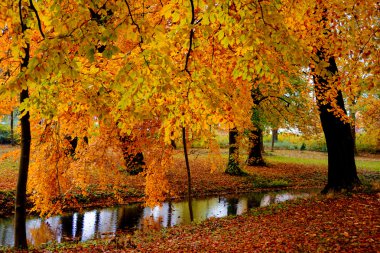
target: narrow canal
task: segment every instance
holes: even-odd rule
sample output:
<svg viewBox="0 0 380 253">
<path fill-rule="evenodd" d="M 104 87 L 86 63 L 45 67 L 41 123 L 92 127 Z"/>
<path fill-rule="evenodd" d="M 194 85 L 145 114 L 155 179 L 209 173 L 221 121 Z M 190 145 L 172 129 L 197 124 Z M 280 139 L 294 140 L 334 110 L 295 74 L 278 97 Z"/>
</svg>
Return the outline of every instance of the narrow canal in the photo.
<svg viewBox="0 0 380 253">
<path fill-rule="evenodd" d="M 139 204 L 117 206 L 113 207 L 89 210 L 79 213 L 77 212 L 60 216 L 54 216 L 46 219 L 42 219 L 37 217 L 29 217 L 26 224 L 27 228 L 27 235 L 30 243 L 37 245 L 53 241 L 61 242 L 70 241 L 85 241 L 90 239 L 110 237 L 114 236 L 119 230 L 128 231 L 150 229 L 175 226 L 176 225 L 190 223 L 190 216 L 187 201 L 179 202 L 165 202 L 160 206 L 156 206 L 152 208 Z M 194 217 L 194 221 L 198 222 L 211 217 L 224 217 L 230 215 L 240 215 L 247 212 L 248 210 L 286 201 L 299 198 L 306 198 L 317 191 L 313 190 L 304 190 L 302 191 L 262 192 L 245 194 L 234 196 L 214 197 L 195 199 L 192 202 Z M 0 245 L 5 246 L 13 246 L 14 238 L 13 218 L 2 218 L 0 221 Z"/>
</svg>

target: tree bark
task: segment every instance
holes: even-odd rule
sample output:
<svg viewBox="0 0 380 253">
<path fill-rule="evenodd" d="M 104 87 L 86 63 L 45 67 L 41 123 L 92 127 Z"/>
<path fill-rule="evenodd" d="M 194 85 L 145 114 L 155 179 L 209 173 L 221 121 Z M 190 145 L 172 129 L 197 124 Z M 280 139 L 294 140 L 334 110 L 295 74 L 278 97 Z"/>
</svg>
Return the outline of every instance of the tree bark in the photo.
<svg viewBox="0 0 380 253">
<path fill-rule="evenodd" d="M 188 156 L 187 147 L 186 135 L 186 131 L 185 127 L 182 127 L 182 137 L 183 145 L 185 160 L 186 168 L 187 172 L 188 186 L 188 204 L 190 216 L 191 223 L 194 219 L 192 205 L 192 190 L 191 173 Z"/>
<path fill-rule="evenodd" d="M 256 89 L 251 90 L 251 94 L 254 104 L 254 108 L 253 106 L 251 120 L 255 128 L 254 130 L 250 130 L 249 137 L 249 150 L 247 162 L 247 165 L 252 166 L 266 166 L 265 162 L 262 156 L 264 149 L 261 124 L 260 113 L 257 108 L 262 100 L 260 90 Z"/>
<path fill-rule="evenodd" d="M 351 127 L 351 132 L 353 140 L 353 144 L 354 154 L 357 155 L 358 155 L 358 153 L 356 143 L 356 118 L 355 113 L 353 110 L 350 115 L 352 120 Z"/>
<path fill-rule="evenodd" d="M 314 77 L 313 75 L 318 107 L 320 112 L 320 118 L 326 141 L 328 152 L 328 181 L 322 193 L 326 193 L 331 190 L 335 191 L 350 190 L 360 183 L 357 173 L 354 154 L 354 143 L 350 124 L 346 122 L 334 115 L 334 110 L 339 109 L 343 111 L 346 115 L 342 92 L 340 90 L 336 91 L 335 83 L 332 80 L 338 71 L 334 57 L 325 57 L 324 53 L 321 49 L 317 54 L 319 61 L 325 61 L 329 64 L 323 71 L 319 70 L 319 73 L 314 71 Z M 334 94 L 334 89 L 336 92 L 336 96 L 332 98 L 331 102 L 326 101 L 328 93 Z M 331 103 L 335 103 L 337 108 L 333 108 Z"/>
<path fill-rule="evenodd" d="M 272 136 L 271 149 L 272 153 L 274 150 L 274 146 L 275 142 L 279 141 L 278 140 L 278 129 L 276 128 L 277 129 L 272 128 Z"/>
<path fill-rule="evenodd" d="M 15 216 L 15 240 L 14 247 L 20 249 L 27 249 L 26 228 L 26 190 L 28 174 L 29 162 L 30 156 L 31 134 L 29 118 L 29 114 L 28 112 L 21 117 L 21 151 L 18 180 L 16 191 Z M 28 97 L 28 90 L 23 90 L 20 95 L 20 101 L 23 102 Z"/>
<path fill-rule="evenodd" d="M 258 108 L 259 104 L 268 97 L 263 96 L 259 88 L 252 88 L 251 92 L 251 96 L 253 101 L 254 107 L 253 105 L 252 111 L 251 120 L 255 128 L 254 130 L 250 130 L 249 137 L 249 150 L 247 162 L 247 165 L 252 166 L 266 166 L 265 162 L 262 156 L 264 149 L 262 132 L 261 119 L 260 112 Z"/>
<path fill-rule="evenodd" d="M 229 131 L 229 156 L 228 161 L 227 168 L 224 172 L 231 175 L 243 175 L 244 173 L 241 169 L 239 163 L 239 148 L 237 140 L 238 136 L 238 132 L 237 128 L 234 128 Z"/>
<path fill-rule="evenodd" d="M 255 130 L 251 130 L 250 132 L 249 141 L 250 145 L 248 157 L 247 161 L 247 165 L 252 166 L 265 166 L 266 164 L 262 156 L 262 148 L 263 144 L 262 137 L 262 131 L 258 126 Z"/>
<path fill-rule="evenodd" d="M 19 172 L 16 191 L 15 212 L 15 236 L 14 247 L 18 249 L 27 249 L 26 228 L 26 190 L 28 174 L 30 155 L 31 136 L 31 132 L 29 118 L 29 112 L 23 113 L 25 112 L 21 111 L 21 115 L 23 115 L 20 120 L 21 130 L 21 151 L 19 168 Z M 21 72 L 28 67 L 30 56 L 30 44 L 26 41 L 25 54 L 22 59 L 21 68 Z M 23 20 L 22 13 L 22 2 L 23 1 L 19 0 L 19 9 L 21 26 L 23 35 L 28 28 Z M 20 96 L 20 103 L 24 103 L 23 102 L 30 97 L 27 88 L 21 91 Z"/>
</svg>

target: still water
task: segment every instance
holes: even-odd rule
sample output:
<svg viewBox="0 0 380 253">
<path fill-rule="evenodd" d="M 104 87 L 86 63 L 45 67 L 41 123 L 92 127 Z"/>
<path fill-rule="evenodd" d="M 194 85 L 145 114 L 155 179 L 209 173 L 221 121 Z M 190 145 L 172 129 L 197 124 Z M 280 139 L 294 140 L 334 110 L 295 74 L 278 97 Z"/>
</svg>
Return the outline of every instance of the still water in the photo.
<svg viewBox="0 0 380 253">
<path fill-rule="evenodd" d="M 36 217 L 29 217 L 26 224 L 28 240 L 31 244 L 38 245 L 53 241 L 61 242 L 68 241 L 85 241 L 90 239 L 110 237 L 114 236 L 118 230 L 128 230 L 132 231 L 138 229 L 155 229 L 163 227 L 169 227 L 180 224 L 190 223 L 190 216 L 187 201 L 180 202 L 166 202 L 159 206 L 153 208 L 145 207 L 141 204 L 126 205 L 85 211 L 81 213 L 74 213 L 61 216 L 54 216 L 47 219 L 43 219 Z M 194 199 L 192 202 L 194 217 L 194 221 L 201 221 L 211 217 L 224 217 L 230 215 L 239 215 L 244 213 L 253 208 L 268 206 L 274 203 L 278 203 L 297 198 L 305 198 L 309 197 L 311 193 L 316 191 L 305 190 L 304 192 L 268 192 L 252 193 L 236 196 L 214 197 L 199 199 Z M 0 220 L 0 245 L 5 246 L 13 246 L 14 238 L 13 218 L 4 218 Z"/>
</svg>

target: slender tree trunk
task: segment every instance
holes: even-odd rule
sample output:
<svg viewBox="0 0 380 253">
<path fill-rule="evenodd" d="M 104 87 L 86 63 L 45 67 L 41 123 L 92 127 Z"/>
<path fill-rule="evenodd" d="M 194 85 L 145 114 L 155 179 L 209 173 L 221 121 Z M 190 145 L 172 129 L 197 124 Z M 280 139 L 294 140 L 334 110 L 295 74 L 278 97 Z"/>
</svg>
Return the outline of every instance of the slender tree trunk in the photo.
<svg viewBox="0 0 380 253">
<path fill-rule="evenodd" d="M 272 137 L 271 150 L 273 153 L 274 149 L 274 145 L 276 141 L 277 143 L 278 139 L 278 129 L 276 128 L 274 129 L 272 129 Z"/>
<path fill-rule="evenodd" d="M 238 136 L 238 132 L 237 128 L 234 128 L 229 131 L 229 156 L 228 161 L 227 168 L 224 172 L 231 175 L 243 175 L 244 173 L 241 169 L 239 163 L 239 148 L 237 140 Z"/>
<path fill-rule="evenodd" d="M 326 103 L 326 95 L 333 94 L 335 89 L 336 94 L 332 103 L 336 103 L 337 107 L 346 114 L 342 92 L 336 90 L 335 84 L 332 80 L 338 71 L 336 63 L 333 57 L 326 58 L 322 50 L 317 53 L 319 61 L 328 61 L 328 67 L 323 71 L 320 70 L 313 75 L 318 106 L 320 113 L 320 118 L 326 141 L 328 152 L 328 180 L 327 184 L 322 192 L 326 193 L 330 190 L 339 191 L 343 189 L 350 190 L 360 183 L 357 173 L 354 154 L 354 143 L 350 124 L 343 121 L 335 115 L 331 103 Z M 328 76 L 332 77 L 329 81 Z M 323 75 L 324 71 L 327 73 Z"/>
<path fill-rule="evenodd" d="M 31 132 L 29 118 L 29 112 L 23 113 L 25 112 L 21 111 L 21 115 L 23 115 L 20 120 L 21 128 L 21 150 L 18 179 L 16 191 L 15 216 L 15 236 L 14 247 L 18 249 L 27 249 L 26 228 L 26 190 L 30 157 L 31 136 Z M 25 54 L 22 60 L 21 67 L 21 72 L 28 67 L 30 56 L 30 44 L 26 41 Z M 22 32 L 23 35 L 28 28 L 23 20 L 22 13 L 22 2 L 23 1 L 19 0 L 19 9 Z M 27 88 L 21 91 L 20 96 L 20 103 L 24 103 L 23 102 L 30 97 Z"/>
<path fill-rule="evenodd" d="M 171 147 L 175 150 L 177 147 L 175 140 L 171 140 Z"/>
<path fill-rule="evenodd" d="M 188 204 L 190 215 L 190 219 L 192 223 L 194 219 L 192 205 L 192 190 L 191 173 L 188 156 L 187 147 L 186 135 L 186 131 L 185 127 L 182 127 L 182 137 L 184 152 L 186 166 L 188 183 Z"/>
<path fill-rule="evenodd" d="M 262 130 L 259 128 L 254 129 L 256 130 L 251 130 L 250 132 L 249 141 L 250 145 L 248 157 L 247 161 L 247 165 L 252 166 L 264 166 L 266 165 L 264 160 L 262 156 L 262 143 L 263 145 L 262 138 Z"/>
<path fill-rule="evenodd" d="M 11 145 L 13 146 L 15 145 L 14 134 L 14 114 L 12 110 L 10 115 L 11 117 L 10 128 L 11 126 Z"/>
<path fill-rule="evenodd" d="M 356 118 L 355 113 L 353 110 L 352 113 L 350 115 L 352 120 L 351 125 L 351 132 L 353 140 L 353 144 L 354 154 L 357 155 L 358 155 L 358 153 L 356 143 Z"/>
<path fill-rule="evenodd" d="M 278 128 L 276 128 L 272 130 L 272 133 L 274 142 L 278 142 Z"/>
</svg>

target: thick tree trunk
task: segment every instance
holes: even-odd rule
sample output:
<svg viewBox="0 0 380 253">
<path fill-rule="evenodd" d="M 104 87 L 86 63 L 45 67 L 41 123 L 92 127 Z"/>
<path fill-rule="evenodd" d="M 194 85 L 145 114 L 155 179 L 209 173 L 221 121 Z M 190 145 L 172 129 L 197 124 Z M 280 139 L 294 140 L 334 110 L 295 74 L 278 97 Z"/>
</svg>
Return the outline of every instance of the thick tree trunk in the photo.
<svg viewBox="0 0 380 253">
<path fill-rule="evenodd" d="M 251 120 L 255 128 L 254 130 L 250 130 L 249 137 L 249 150 L 247 162 L 247 165 L 252 166 L 264 166 L 266 165 L 262 156 L 263 151 L 264 153 L 264 148 L 261 123 L 261 117 L 260 112 L 258 108 L 259 104 L 265 99 L 258 88 L 251 90 L 251 96 L 253 101 L 254 107 L 253 105 L 252 111 Z"/>
<path fill-rule="evenodd" d="M 255 130 L 251 130 L 250 132 L 249 141 L 250 145 L 248 157 L 247 161 L 247 165 L 252 166 L 264 166 L 266 165 L 264 160 L 262 156 L 262 148 L 263 144 L 262 131 L 260 128 L 256 128 Z"/>
<path fill-rule="evenodd" d="M 241 169 L 239 163 L 239 148 L 237 140 L 238 136 L 238 132 L 237 128 L 234 128 L 229 131 L 229 154 L 227 168 L 224 172 L 230 175 L 243 175 L 244 173 Z"/>
<path fill-rule="evenodd" d="M 320 118 L 326 141 L 328 152 L 328 180 L 327 184 L 322 192 L 326 193 L 331 190 L 338 191 L 343 189 L 350 190 L 360 183 L 357 173 L 354 155 L 354 143 L 350 124 L 345 122 L 335 115 L 331 104 L 336 102 L 336 106 L 346 114 L 343 98 L 341 91 L 337 91 L 335 96 L 331 102 L 327 102 L 327 98 L 332 98 L 328 95 L 334 94 L 335 84 L 326 77 L 331 76 L 333 77 L 338 71 L 334 57 L 328 57 L 328 67 L 323 71 L 319 70 L 320 73 L 315 73 L 314 78 L 315 88 L 318 106 L 320 113 Z M 319 50 L 318 55 L 320 62 L 325 59 L 323 52 Z M 327 72 L 328 74 L 322 75 L 323 72 Z"/>
</svg>

